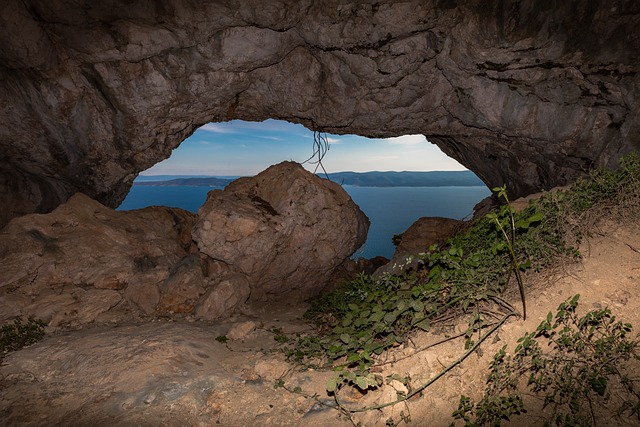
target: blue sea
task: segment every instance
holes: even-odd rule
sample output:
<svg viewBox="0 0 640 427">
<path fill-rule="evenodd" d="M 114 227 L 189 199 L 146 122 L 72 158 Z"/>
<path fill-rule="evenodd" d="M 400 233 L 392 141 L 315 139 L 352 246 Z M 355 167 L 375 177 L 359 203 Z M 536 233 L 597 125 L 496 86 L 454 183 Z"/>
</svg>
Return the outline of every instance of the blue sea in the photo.
<svg viewBox="0 0 640 427">
<path fill-rule="evenodd" d="M 344 185 L 344 189 L 348 192 L 354 201 L 370 219 L 371 223 L 367 240 L 364 246 L 356 253 L 355 257 L 371 258 L 379 255 L 391 258 L 395 248 L 392 242 L 393 235 L 402 233 L 419 218 L 425 216 L 433 217 L 437 216 L 458 219 L 468 218 L 472 215 L 474 205 L 490 194 L 489 188 L 482 187 L 363 187 Z M 161 205 L 181 208 L 195 213 L 206 199 L 207 192 L 215 188 L 209 187 L 183 186 L 138 186 L 134 185 L 127 197 L 118 209 L 123 210 L 137 209 L 154 205 Z"/>
</svg>

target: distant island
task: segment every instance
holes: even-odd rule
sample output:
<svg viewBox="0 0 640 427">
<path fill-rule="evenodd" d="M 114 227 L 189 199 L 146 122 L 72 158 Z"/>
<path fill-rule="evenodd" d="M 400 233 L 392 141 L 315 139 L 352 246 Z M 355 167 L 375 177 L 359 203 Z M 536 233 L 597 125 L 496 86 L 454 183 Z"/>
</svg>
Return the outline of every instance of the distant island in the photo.
<svg viewBox="0 0 640 427">
<path fill-rule="evenodd" d="M 474 186 L 486 186 L 472 171 L 440 171 L 418 172 L 402 171 L 404 172 L 377 172 L 341 172 L 328 174 L 329 179 L 340 184 L 367 187 L 428 187 L 461 186 L 467 187 Z M 324 177 L 323 173 L 319 175 Z"/>
<path fill-rule="evenodd" d="M 412 172 L 407 171 L 399 172 L 375 172 L 341 172 L 325 174 L 318 174 L 318 176 L 329 179 L 339 184 L 363 187 L 432 187 L 455 186 L 467 187 L 486 186 L 472 171 L 446 171 Z M 187 186 L 210 187 L 220 187 L 229 184 L 234 179 L 213 177 L 184 177 L 172 179 L 153 180 L 148 176 L 143 180 L 137 180 L 133 185 L 144 186 Z"/>
<path fill-rule="evenodd" d="M 234 180 L 232 179 L 221 178 L 213 177 L 195 177 L 191 178 L 180 178 L 165 180 L 152 180 L 138 181 L 134 182 L 134 185 L 141 186 L 185 186 L 208 187 L 216 187 L 225 186 Z"/>
</svg>

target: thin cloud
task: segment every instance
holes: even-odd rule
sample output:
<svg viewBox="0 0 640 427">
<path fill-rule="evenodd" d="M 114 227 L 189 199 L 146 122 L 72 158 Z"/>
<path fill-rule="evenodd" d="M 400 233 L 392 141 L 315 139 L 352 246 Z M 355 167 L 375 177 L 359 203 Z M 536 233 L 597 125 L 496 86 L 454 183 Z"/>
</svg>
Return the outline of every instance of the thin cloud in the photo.
<svg viewBox="0 0 640 427">
<path fill-rule="evenodd" d="M 385 141 L 392 145 L 406 145 L 411 146 L 421 144 L 427 141 L 424 135 L 417 134 L 419 135 L 406 135 L 397 137 L 387 138 L 386 137 Z"/>
<path fill-rule="evenodd" d="M 228 134 L 235 133 L 233 129 L 228 126 L 223 125 L 216 123 L 209 123 L 205 125 L 204 125 L 197 130 L 199 130 L 216 133 Z"/>
</svg>

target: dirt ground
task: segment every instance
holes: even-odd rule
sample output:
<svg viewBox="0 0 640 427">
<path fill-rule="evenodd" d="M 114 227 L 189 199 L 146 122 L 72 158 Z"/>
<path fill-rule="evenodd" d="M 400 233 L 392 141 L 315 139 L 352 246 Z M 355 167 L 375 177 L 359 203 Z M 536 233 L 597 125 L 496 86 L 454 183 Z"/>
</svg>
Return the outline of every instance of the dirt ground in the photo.
<svg viewBox="0 0 640 427">
<path fill-rule="evenodd" d="M 382 409 L 353 414 L 353 423 L 333 408 L 334 399 L 325 392 L 325 385 L 334 373 L 303 369 L 286 363 L 282 354 L 274 350 L 278 345 L 271 330 L 278 327 L 285 333 L 301 332 L 310 328 L 300 319 L 307 307 L 265 307 L 249 316 L 238 317 L 224 323 L 154 321 L 140 324 L 102 326 L 52 334 L 41 342 L 5 357 L 0 368 L 0 425 L 5 426 L 271 426 L 348 426 L 358 422 L 365 426 L 403 424 L 422 426 L 448 426 L 462 393 L 477 399 L 482 396 L 489 364 L 494 354 L 506 343 L 512 351 L 517 339 L 526 332 L 534 330 L 547 314 L 573 294 L 581 294 L 579 312 L 608 306 L 618 318 L 635 326 L 634 333 L 640 331 L 640 230 L 639 224 L 611 225 L 602 227 L 582 248 L 584 260 L 554 275 L 528 276 L 528 320 L 512 318 L 475 353 L 409 402 Z M 415 387 L 425 383 L 464 352 L 462 339 L 454 340 L 425 350 L 421 350 L 444 336 L 417 332 L 405 344 L 381 355 L 379 373 L 384 376 L 394 373 L 410 377 Z M 406 391 L 401 383 L 395 381 L 367 394 L 341 392 L 340 398 L 345 406 L 353 409 L 394 400 L 398 391 Z M 541 420 L 534 411 L 511 423 L 517 425 L 541 425 Z M 298 386 L 308 397 L 273 386 L 280 378 L 291 391 Z M 221 334 L 237 337 L 225 344 L 216 340 Z M 512 305 L 519 307 L 519 299 L 515 297 Z"/>
</svg>

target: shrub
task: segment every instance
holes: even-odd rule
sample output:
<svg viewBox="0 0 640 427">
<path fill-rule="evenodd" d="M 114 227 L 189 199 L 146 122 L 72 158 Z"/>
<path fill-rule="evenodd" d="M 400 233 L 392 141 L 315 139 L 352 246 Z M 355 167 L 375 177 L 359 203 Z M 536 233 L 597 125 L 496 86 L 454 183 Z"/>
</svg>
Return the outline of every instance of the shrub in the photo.
<svg viewBox="0 0 640 427">
<path fill-rule="evenodd" d="M 633 368 L 630 362 L 639 360 L 637 339 L 629 339 L 633 326 L 616 320 L 609 309 L 592 310 L 580 319 L 576 313 L 579 294 L 561 303 L 554 317 L 550 311 L 546 320 L 539 325 L 535 332 L 527 333 L 519 339 L 513 355 L 507 355 L 506 345 L 494 356 L 483 399 L 476 403 L 466 396 L 461 396 L 458 410 L 453 413 L 454 419 L 463 420 L 468 427 L 489 425 L 498 427 L 501 422 L 526 411 L 521 388 L 528 390 L 532 396 L 540 401 L 543 408 L 551 407 L 544 424 L 550 426 L 592 426 L 610 424 L 609 417 L 618 415 L 633 416 L 640 422 L 640 378 L 632 376 Z M 616 407 L 598 418 L 598 413 L 609 403 Z"/>
<path fill-rule="evenodd" d="M 0 328 L 0 355 L 5 355 L 10 352 L 15 351 L 39 341 L 45 335 L 44 328 L 47 325 L 41 320 L 29 317 L 26 323 L 23 322 L 21 317 L 17 317 L 12 323 L 5 325 Z"/>
</svg>

